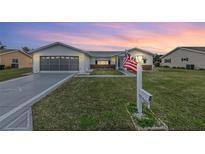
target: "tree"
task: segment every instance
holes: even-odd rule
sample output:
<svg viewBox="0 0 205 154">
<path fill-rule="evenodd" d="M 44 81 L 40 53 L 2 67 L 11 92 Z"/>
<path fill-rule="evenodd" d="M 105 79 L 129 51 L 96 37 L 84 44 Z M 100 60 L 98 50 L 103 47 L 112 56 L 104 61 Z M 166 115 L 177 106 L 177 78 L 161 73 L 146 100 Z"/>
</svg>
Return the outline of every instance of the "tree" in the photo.
<svg viewBox="0 0 205 154">
<path fill-rule="evenodd" d="M 155 67 L 159 67 L 161 62 L 161 56 L 162 56 L 164 55 L 155 54 L 153 58 L 153 65 L 154 63 Z"/>
<path fill-rule="evenodd" d="M 26 47 L 22 47 L 22 50 L 27 53 L 29 53 L 30 50 L 31 52 L 31 49 L 29 47 L 25 46 Z"/>
<path fill-rule="evenodd" d="M 5 46 L 0 40 L 0 49 L 5 49 L 6 48 L 6 44 Z"/>
</svg>

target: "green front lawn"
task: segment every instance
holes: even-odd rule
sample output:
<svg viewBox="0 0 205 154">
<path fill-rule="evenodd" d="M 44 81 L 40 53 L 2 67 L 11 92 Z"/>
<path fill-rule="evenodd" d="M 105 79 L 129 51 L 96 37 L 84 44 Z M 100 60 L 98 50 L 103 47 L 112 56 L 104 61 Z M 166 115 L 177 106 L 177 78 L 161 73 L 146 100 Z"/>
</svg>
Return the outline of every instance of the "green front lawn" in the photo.
<svg viewBox="0 0 205 154">
<path fill-rule="evenodd" d="M 26 73 L 30 73 L 32 72 L 32 68 L 22 68 L 18 69 L 10 69 L 0 70 L 0 81 L 3 81 L 19 77 L 24 76 L 25 76 Z"/>
<path fill-rule="evenodd" d="M 33 122 L 34 130 L 133 130 L 133 125 L 129 116 L 126 110 L 125 102 L 127 102 L 127 98 L 130 98 L 130 101 L 134 101 L 134 91 L 135 85 L 132 85 L 128 88 L 132 91 L 131 94 L 125 86 L 123 89 L 119 83 L 121 78 L 75 78 L 70 81 L 66 83 L 48 96 L 40 101 L 33 106 Z"/>
<path fill-rule="evenodd" d="M 91 75 L 123 75 L 123 73 L 119 72 L 121 71 L 110 69 L 95 69 L 92 73 L 91 71 Z"/>
<path fill-rule="evenodd" d="M 130 118 L 126 110 L 126 104 L 131 103 L 135 104 L 135 78 L 75 78 L 66 83 L 48 96 L 37 103 L 33 107 L 33 120 L 34 130 L 133 130 L 134 127 Z M 205 71 L 196 71 L 165 69 L 161 69 L 155 72 L 143 74 L 144 81 L 144 88 L 148 91 L 153 94 L 154 99 L 151 107 L 155 114 L 167 124 L 170 130 L 205 130 Z"/>
</svg>

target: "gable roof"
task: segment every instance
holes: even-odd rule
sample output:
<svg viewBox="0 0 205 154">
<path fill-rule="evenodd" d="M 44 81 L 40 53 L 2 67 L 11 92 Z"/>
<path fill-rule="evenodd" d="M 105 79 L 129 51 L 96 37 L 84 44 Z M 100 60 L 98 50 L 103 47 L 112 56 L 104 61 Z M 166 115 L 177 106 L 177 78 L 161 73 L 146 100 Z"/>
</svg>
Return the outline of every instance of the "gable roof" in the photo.
<svg viewBox="0 0 205 154">
<path fill-rule="evenodd" d="M 205 47 L 180 47 L 183 48 L 193 50 L 200 51 L 201 52 L 205 52 Z"/>
<path fill-rule="evenodd" d="M 163 58 L 169 55 L 179 49 L 182 49 L 193 52 L 205 54 L 205 47 L 176 47 L 176 48 L 172 50 L 160 58 Z"/>
<path fill-rule="evenodd" d="M 132 48 L 126 51 L 130 52 L 136 50 L 143 52 L 150 55 L 154 55 L 152 52 L 142 49 L 136 47 Z"/>
<path fill-rule="evenodd" d="M 17 49 L 1 49 L 0 51 L 0 55 L 10 54 L 11 53 L 15 52 L 19 52 L 25 55 L 30 57 L 30 58 L 33 56 L 29 55 L 29 54 Z"/>
<path fill-rule="evenodd" d="M 111 57 L 121 54 L 121 53 L 125 51 L 89 51 L 88 54 L 89 56 L 94 57 L 104 58 Z"/>
<path fill-rule="evenodd" d="M 59 42 L 56 42 L 49 44 L 38 48 L 31 51 L 30 53 L 34 53 L 44 49 L 52 47 L 57 45 L 64 46 L 64 47 L 73 49 L 83 53 L 87 53 L 85 51 L 80 49 L 66 44 Z"/>
<path fill-rule="evenodd" d="M 3 54 L 15 51 L 19 51 L 16 49 L 0 49 L 0 54 Z"/>
</svg>

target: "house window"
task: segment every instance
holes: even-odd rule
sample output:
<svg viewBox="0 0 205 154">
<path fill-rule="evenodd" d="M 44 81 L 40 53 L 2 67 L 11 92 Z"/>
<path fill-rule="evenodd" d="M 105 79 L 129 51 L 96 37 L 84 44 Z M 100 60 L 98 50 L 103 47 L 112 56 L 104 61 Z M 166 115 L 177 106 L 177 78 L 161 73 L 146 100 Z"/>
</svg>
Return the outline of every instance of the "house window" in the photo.
<svg viewBox="0 0 205 154">
<path fill-rule="evenodd" d="M 190 59 L 186 58 L 181 58 L 182 63 L 184 61 L 188 61 Z"/>
<path fill-rule="evenodd" d="M 97 60 L 97 65 L 109 65 L 109 61 L 107 60 Z"/>
<path fill-rule="evenodd" d="M 12 59 L 11 66 L 11 68 L 18 68 L 19 67 L 18 60 L 19 59 L 16 58 Z"/>
<path fill-rule="evenodd" d="M 146 65 L 147 60 L 145 57 L 143 60 L 144 65 L 145 63 Z"/>
<path fill-rule="evenodd" d="M 18 59 L 12 59 L 12 64 L 18 64 Z"/>
<path fill-rule="evenodd" d="M 164 63 L 171 63 L 171 59 L 166 59 L 165 58 Z"/>
</svg>

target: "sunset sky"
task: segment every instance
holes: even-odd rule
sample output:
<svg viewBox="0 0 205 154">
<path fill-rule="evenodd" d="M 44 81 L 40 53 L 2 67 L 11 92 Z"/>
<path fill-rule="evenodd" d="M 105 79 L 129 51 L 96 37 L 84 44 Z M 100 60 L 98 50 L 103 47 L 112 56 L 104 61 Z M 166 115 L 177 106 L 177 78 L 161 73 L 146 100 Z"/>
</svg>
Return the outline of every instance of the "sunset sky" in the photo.
<svg viewBox="0 0 205 154">
<path fill-rule="evenodd" d="M 135 47 L 146 49 L 154 53 L 166 53 L 178 46 L 205 46 L 205 23 L 162 23 L 158 22 L 152 23 L 148 22 L 118 23 L 119 22 L 111 23 L 104 23 L 100 22 L 96 23 L 92 22 L 92 23 L 37 23 L 0 23 L 0 41 L 7 45 L 7 48 L 20 48 L 23 46 L 27 46 L 31 48 L 35 48 L 54 42 L 62 42 L 76 47 L 85 50 L 123 50 Z"/>
</svg>

